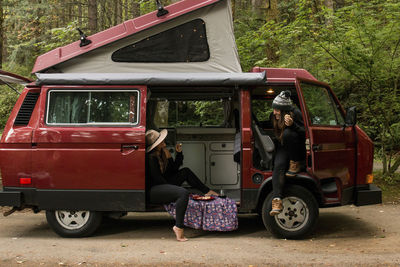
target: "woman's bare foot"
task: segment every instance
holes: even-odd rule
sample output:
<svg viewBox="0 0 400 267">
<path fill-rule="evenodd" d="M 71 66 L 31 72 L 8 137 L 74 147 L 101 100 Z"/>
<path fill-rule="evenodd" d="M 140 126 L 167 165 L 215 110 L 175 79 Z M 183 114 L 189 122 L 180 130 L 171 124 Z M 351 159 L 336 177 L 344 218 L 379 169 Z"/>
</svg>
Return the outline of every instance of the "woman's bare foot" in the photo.
<svg viewBox="0 0 400 267">
<path fill-rule="evenodd" d="M 212 190 L 211 190 L 204 195 L 208 196 L 212 195 L 219 196 L 219 194 Z"/>
<path fill-rule="evenodd" d="M 176 236 L 177 241 L 184 242 L 188 240 L 188 239 L 184 237 L 184 229 L 180 228 L 176 226 L 175 227 L 174 225 L 173 230 Z"/>
</svg>

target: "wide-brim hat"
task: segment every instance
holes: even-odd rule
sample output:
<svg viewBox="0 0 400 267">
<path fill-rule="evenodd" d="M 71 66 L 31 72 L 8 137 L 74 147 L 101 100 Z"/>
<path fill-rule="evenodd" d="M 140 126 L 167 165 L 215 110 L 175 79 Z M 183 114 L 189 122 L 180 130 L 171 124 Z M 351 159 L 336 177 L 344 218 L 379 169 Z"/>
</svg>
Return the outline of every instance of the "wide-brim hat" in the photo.
<svg viewBox="0 0 400 267">
<path fill-rule="evenodd" d="M 169 132 L 165 129 L 164 129 L 159 132 L 158 132 L 154 130 L 148 130 L 145 135 L 146 140 L 146 144 L 147 148 L 146 147 L 146 152 L 150 152 L 151 151 L 161 143 L 166 137 L 168 133 Z"/>
</svg>

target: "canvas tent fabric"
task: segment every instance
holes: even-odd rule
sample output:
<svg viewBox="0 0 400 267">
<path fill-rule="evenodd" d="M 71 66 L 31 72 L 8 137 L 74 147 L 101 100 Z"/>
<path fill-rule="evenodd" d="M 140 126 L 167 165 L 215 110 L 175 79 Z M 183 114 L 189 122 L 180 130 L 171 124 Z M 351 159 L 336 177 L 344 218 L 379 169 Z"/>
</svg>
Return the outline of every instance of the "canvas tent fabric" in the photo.
<svg viewBox="0 0 400 267">
<path fill-rule="evenodd" d="M 242 72 L 234 36 L 230 0 L 221 0 L 207 6 L 199 8 L 170 20 L 164 22 L 115 41 L 111 43 L 72 58 L 66 61 L 50 66 L 46 69 L 41 69 L 40 72 L 72 73 L 133 73 L 184 72 L 207 72 L 237 73 Z M 158 57 L 153 57 L 153 60 L 136 60 L 137 62 L 122 62 L 125 60 L 115 60 L 115 52 L 138 45 L 139 44 L 145 47 L 140 51 L 142 52 L 147 49 L 159 55 L 163 53 L 160 49 L 163 47 L 167 47 L 164 53 L 168 53 L 168 49 L 174 46 L 178 51 L 189 49 L 188 55 L 192 55 L 194 51 L 205 52 L 207 46 L 209 55 L 205 58 L 204 57 L 190 56 L 186 62 L 183 62 L 186 55 L 181 56 L 181 60 L 164 60 L 168 62 L 155 62 Z M 204 22 L 204 28 L 205 36 L 199 34 L 195 34 L 190 38 L 183 38 L 181 42 L 177 40 L 169 40 L 165 37 L 165 44 L 162 39 L 152 43 L 146 42 L 148 39 L 154 40 L 165 32 L 174 30 L 182 25 L 189 24 L 194 21 Z M 192 50 L 190 46 L 196 43 L 200 35 L 207 42 Z M 195 26 L 192 30 L 197 31 L 199 27 Z M 187 27 L 183 35 L 187 36 Z M 155 42 L 159 45 L 152 46 Z M 168 33 L 164 36 L 170 36 Z M 167 44 L 172 41 L 171 45 Z M 143 56 L 140 52 L 138 55 Z M 34 70 L 39 68 L 35 67 Z"/>
<path fill-rule="evenodd" d="M 60 74 L 54 73 L 37 73 L 37 78 L 36 85 L 93 85 L 136 85 L 159 86 L 252 86 L 265 85 L 266 81 L 266 75 L 265 71 L 260 73 L 64 73 Z"/>
</svg>

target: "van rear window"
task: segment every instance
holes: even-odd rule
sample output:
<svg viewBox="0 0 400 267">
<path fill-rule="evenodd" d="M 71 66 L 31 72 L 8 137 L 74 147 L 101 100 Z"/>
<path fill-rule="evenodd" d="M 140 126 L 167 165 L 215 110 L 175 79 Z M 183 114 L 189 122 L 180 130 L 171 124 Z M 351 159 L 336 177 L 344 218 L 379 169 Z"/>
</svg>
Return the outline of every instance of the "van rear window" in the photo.
<svg viewBox="0 0 400 267">
<path fill-rule="evenodd" d="M 65 90 L 51 90 L 48 97 L 47 114 L 47 118 L 46 123 L 51 125 L 60 124 L 81 125 L 96 124 L 111 125 L 126 124 L 133 125 L 138 123 L 138 106 L 139 92 L 136 90 L 122 90 L 114 91 L 92 90 L 81 90 L 77 91 Z"/>
</svg>

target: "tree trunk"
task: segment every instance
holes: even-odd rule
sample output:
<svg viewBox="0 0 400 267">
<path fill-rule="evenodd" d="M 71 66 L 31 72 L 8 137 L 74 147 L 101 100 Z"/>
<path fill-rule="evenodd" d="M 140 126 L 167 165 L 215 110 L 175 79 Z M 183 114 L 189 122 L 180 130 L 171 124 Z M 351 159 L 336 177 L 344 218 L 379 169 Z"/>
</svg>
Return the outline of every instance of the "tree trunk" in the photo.
<svg viewBox="0 0 400 267">
<path fill-rule="evenodd" d="M 82 9 L 82 3 L 80 2 L 77 3 L 78 7 L 78 26 L 81 27 L 82 27 L 82 18 L 83 14 Z"/>
<path fill-rule="evenodd" d="M 118 6 L 117 12 L 118 10 L 117 17 L 117 24 L 123 23 L 121 22 L 123 21 L 122 17 L 123 19 L 122 14 L 122 2 L 123 1 L 119 0 L 117 2 L 117 8 Z"/>
<path fill-rule="evenodd" d="M 100 9 L 99 13 L 100 19 L 99 29 L 102 30 L 109 28 L 107 27 L 106 16 L 107 18 L 106 9 L 106 3 L 105 1 L 101 1 L 100 4 Z"/>
<path fill-rule="evenodd" d="M 140 16 L 140 4 L 136 1 L 132 1 L 132 18 L 135 18 Z"/>
<path fill-rule="evenodd" d="M 123 1 L 124 4 L 123 5 L 123 17 L 122 21 L 126 21 L 126 20 L 130 19 L 129 12 L 129 2 L 132 2 L 128 0 Z"/>
<path fill-rule="evenodd" d="M 0 69 L 2 68 L 3 58 L 3 37 L 4 33 L 3 24 L 4 19 L 3 16 L 3 5 L 2 0 L 0 0 Z"/>
<path fill-rule="evenodd" d="M 324 3 L 327 8 L 333 11 L 334 9 L 334 5 L 333 0 L 324 0 Z"/>
<path fill-rule="evenodd" d="M 97 0 L 89 0 L 88 5 L 88 9 L 89 25 L 89 29 L 91 34 L 95 33 L 97 30 Z"/>
<path fill-rule="evenodd" d="M 118 7 L 119 3 L 118 3 L 119 1 L 118 0 L 114 0 L 113 2 L 114 6 L 114 21 L 113 25 L 117 25 L 118 23 Z"/>
</svg>

